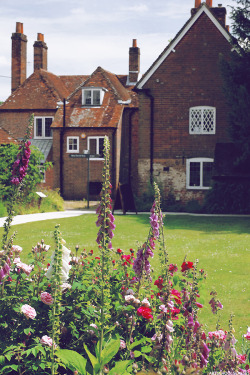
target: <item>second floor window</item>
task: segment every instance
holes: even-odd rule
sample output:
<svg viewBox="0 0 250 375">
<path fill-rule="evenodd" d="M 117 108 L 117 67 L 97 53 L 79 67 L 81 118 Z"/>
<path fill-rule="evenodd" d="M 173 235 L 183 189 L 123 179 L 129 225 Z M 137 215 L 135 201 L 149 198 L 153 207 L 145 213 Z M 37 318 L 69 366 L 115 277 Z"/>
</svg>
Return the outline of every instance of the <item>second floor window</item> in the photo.
<svg viewBox="0 0 250 375">
<path fill-rule="evenodd" d="M 97 89 L 93 88 L 89 89 L 83 89 L 82 92 L 82 104 L 85 106 L 100 106 L 102 103 L 104 93 L 102 89 L 96 88 Z"/>
<path fill-rule="evenodd" d="M 53 121 L 53 117 L 35 117 L 34 120 L 34 138 L 39 139 L 52 138 L 52 132 L 51 125 Z"/>
<path fill-rule="evenodd" d="M 189 134 L 215 134 L 216 116 L 216 111 L 215 107 L 212 107 L 205 106 L 201 107 L 194 107 L 190 108 L 189 113 Z"/>
</svg>

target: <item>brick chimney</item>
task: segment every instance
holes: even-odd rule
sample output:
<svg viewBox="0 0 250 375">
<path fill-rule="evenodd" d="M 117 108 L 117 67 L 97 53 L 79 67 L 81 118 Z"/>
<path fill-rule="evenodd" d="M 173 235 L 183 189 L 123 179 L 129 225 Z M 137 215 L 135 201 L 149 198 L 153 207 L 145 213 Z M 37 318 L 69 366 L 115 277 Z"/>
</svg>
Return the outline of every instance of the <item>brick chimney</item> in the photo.
<svg viewBox="0 0 250 375">
<path fill-rule="evenodd" d="M 228 29 L 228 28 L 226 25 L 226 8 L 221 6 L 223 5 L 219 3 L 218 7 L 213 7 L 212 4 L 212 0 L 206 0 L 206 4 L 210 9 L 210 10 L 220 23 L 222 26 Z M 195 7 L 191 9 L 191 16 L 194 16 L 197 12 L 201 4 L 201 0 L 195 0 Z"/>
<path fill-rule="evenodd" d="M 45 42 L 44 41 L 44 35 L 40 33 L 38 33 L 37 36 L 37 41 L 35 41 L 33 46 L 34 48 L 34 71 L 39 69 L 41 68 L 47 70 L 47 52 L 48 48 Z"/>
<path fill-rule="evenodd" d="M 140 70 L 140 48 L 137 47 L 137 40 L 133 38 L 133 42 L 132 47 L 129 48 L 129 70 L 128 81 L 128 85 L 134 85 L 138 80 L 138 78 Z"/>
<path fill-rule="evenodd" d="M 11 89 L 13 93 L 26 79 L 27 51 L 27 37 L 23 33 L 23 23 L 16 22 L 16 32 L 12 34 L 12 74 Z"/>
</svg>

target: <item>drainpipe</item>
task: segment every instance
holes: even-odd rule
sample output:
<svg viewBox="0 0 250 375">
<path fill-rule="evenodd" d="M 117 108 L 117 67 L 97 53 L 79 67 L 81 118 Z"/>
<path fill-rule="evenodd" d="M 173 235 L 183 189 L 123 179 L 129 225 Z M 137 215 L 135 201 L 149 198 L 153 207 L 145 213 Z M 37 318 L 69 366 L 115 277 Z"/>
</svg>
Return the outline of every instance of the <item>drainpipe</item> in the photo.
<svg viewBox="0 0 250 375">
<path fill-rule="evenodd" d="M 128 143 L 129 148 L 129 152 L 128 169 L 128 181 L 129 185 L 131 185 L 131 181 L 132 167 L 132 116 L 136 113 L 137 109 L 132 109 L 129 114 L 129 145 Z"/>
<path fill-rule="evenodd" d="M 145 89 L 144 91 L 146 95 L 150 100 L 150 182 L 152 185 L 153 181 L 153 168 L 154 150 L 154 98 L 151 93 L 150 90 L 151 89 Z"/>
<path fill-rule="evenodd" d="M 64 198 L 64 182 L 63 167 L 64 161 L 63 154 L 64 136 L 66 124 L 66 100 L 64 97 L 63 102 L 63 128 L 61 129 L 60 136 L 60 190 L 62 198 Z"/>
<path fill-rule="evenodd" d="M 117 130 L 117 128 L 115 128 L 112 134 L 112 181 L 111 183 L 113 188 L 112 190 L 114 195 L 114 188 L 116 188 L 115 184 L 116 180 L 116 176 L 115 172 L 117 172 L 116 169 L 116 162 L 115 145 L 115 137 Z"/>
</svg>

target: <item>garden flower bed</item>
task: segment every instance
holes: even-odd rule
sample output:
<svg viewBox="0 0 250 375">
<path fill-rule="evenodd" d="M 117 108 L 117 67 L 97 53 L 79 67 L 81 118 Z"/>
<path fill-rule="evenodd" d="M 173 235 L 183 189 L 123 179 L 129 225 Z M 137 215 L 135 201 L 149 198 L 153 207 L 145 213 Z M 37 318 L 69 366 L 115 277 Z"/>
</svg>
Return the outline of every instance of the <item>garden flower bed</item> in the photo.
<svg viewBox="0 0 250 375">
<path fill-rule="evenodd" d="M 113 249 L 112 242 L 116 225 L 112 210 L 110 194 L 112 188 L 109 181 L 109 140 L 105 138 L 105 157 L 103 171 L 103 185 L 100 204 L 97 209 L 97 235 L 98 257 L 93 250 L 76 248 L 70 253 L 57 225 L 55 229 L 55 249 L 49 265 L 45 263 L 48 247 L 43 240 L 32 248 L 29 265 L 21 261 L 22 250 L 15 242 L 15 234 L 9 237 L 9 231 L 13 215 L 10 204 L 4 231 L 0 263 L 1 298 L 0 313 L 0 374 L 108 374 L 112 375 L 141 374 L 248 374 L 250 353 L 248 345 L 250 338 L 250 327 L 244 336 L 244 346 L 241 353 L 236 353 L 233 325 L 230 317 L 228 327 L 215 327 L 213 331 L 206 333 L 202 323 L 199 319 L 199 310 L 203 308 L 203 302 L 200 297 L 199 290 L 205 275 L 204 270 L 199 270 L 197 260 L 185 259 L 181 265 L 172 264 L 168 257 L 165 244 L 159 189 L 154 184 L 155 196 L 150 215 L 148 235 L 144 243 L 138 245 L 137 251 L 130 249 Z M 13 179 L 17 194 L 20 189 L 24 171 L 27 166 L 27 159 L 22 169 L 22 157 L 28 158 L 27 148 L 29 145 L 26 139 L 19 155 L 19 162 L 15 163 Z M 160 273 L 152 279 L 150 261 L 157 250 L 160 257 Z M 211 291 L 211 313 L 215 314 L 224 307 L 218 298 L 216 291 Z"/>
</svg>

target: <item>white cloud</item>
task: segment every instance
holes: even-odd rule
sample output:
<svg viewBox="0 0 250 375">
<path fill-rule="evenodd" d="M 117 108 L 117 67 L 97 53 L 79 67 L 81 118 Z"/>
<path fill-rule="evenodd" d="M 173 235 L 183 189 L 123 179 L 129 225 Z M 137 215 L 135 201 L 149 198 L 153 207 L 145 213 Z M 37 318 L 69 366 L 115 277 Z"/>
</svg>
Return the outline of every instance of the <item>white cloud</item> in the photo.
<svg viewBox="0 0 250 375">
<path fill-rule="evenodd" d="M 138 5 L 123 7 L 121 7 L 121 10 L 124 11 L 137 12 L 135 13 L 147 12 L 149 9 L 147 5 L 145 4 L 138 4 Z"/>
</svg>

